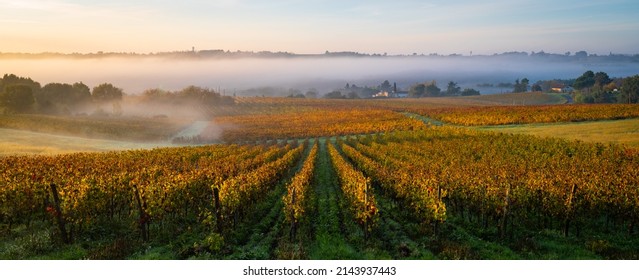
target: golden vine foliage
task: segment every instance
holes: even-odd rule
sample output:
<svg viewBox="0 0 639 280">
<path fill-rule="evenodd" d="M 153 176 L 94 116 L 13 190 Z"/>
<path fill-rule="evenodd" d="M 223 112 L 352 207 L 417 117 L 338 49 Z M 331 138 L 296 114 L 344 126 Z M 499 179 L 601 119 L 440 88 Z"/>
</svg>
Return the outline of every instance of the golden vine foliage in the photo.
<svg viewBox="0 0 639 280">
<path fill-rule="evenodd" d="M 501 106 L 479 107 L 453 107 L 441 109 L 431 108 L 420 110 L 414 110 L 415 112 L 446 123 L 469 126 L 518 124 L 541 123 L 570 122 L 579 121 L 601 120 L 635 118 L 639 116 L 639 105 L 635 104 L 590 104 L 586 105 L 550 105 L 528 106 Z"/>
<path fill-rule="evenodd" d="M 216 124 L 229 128 L 223 131 L 222 140 L 229 142 L 248 140 L 256 140 L 286 138 L 312 138 L 316 137 L 357 134 L 365 134 L 398 130 L 412 130 L 425 126 L 418 120 L 408 118 L 401 114 L 387 110 L 358 109 L 352 108 L 347 110 L 339 109 L 330 110 L 326 109 L 289 113 L 263 115 L 263 114 L 219 117 L 215 119 Z"/>
<path fill-rule="evenodd" d="M 189 217 L 200 219 L 212 206 L 212 186 L 231 180 L 242 174 L 254 174 L 259 169 L 265 182 L 271 182 L 286 168 L 294 156 L 291 152 L 281 157 L 291 147 L 236 145 L 213 145 L 201 147 L 167 148 L 142 151 L 132 151 L 101 153 L 81 153 L 47 157 L 43 156 L 33 157 L 20 156 L 0 158 L 0 222 L 8 224 L 25 223 L 53 212 L 50 185 L 55 183 L 61 200 L 61 210 L 67 222 L 78 230 L 106 220 L 136 220 L 143 215 L 152 221 L 182 219 Z M 140 198 L 141 207 L 137 205 L 136 197 Z"/>
<path fill-rule="evenodd" d="M 425 192 L 432 196 L 437 188 L 441 188 L 441 199 L 458 214 L 469 213 L 498 220 L 512 218 L 528 226 L 539 227 L 534 217 L 548 217 L 561 223 L 572 220 L 584 222 L 594 221 L 604 216 L 613 219 L 638 222 L 639 216 L 639 158 L 635 150 L 597 144 L 585 144 L 556 139 L 543 139 L 521 135 L 506 135 L 473 131 L 460 128 L 439 127 L 416 132 L 398 132 L 376 137 L 362 137 L 356 141 L 349 141 L 354 148 L 344 145 L 344 152 L 382 185 L 395 190 L 399 197 L 413 201 L 412 197 Z M 416 211 L 426 206 L 417 206 Z M 403 187 L 409 190 L 401 192 Z M 408 204 L 414 206 L 414 201 Z"/>
<path fill-rule="evenodd" d="M 388 155 L 389 151 L 383 147 L 378 151 L 360 144 L 356 144 L 356 149 L 343 143 L 341 147 L 347 157 L 354 161 L 360 169 L 370 176 L 386 190 L 405 202 L 414 212 L 419 217 L 426 222 L 443 222 L 446 218 L 446 208 L 444 203 L 439 198 L 440 192 L 438 182 L 434 177 L 423 174 L 423 170 L 417 170 L 412 166 L 413 162 L 402 162 L 393 158 Z"/>
<path fill-rule="evenodd" d="M 258 168 L 248 172 L 243 172 L 222 182 L 219 188 L 220 199 L 224 212 L 229 215 L 233 214 L 241 210 L 248 205 L 252 205 L 271 188 L 273 187 L 283 174 L 288 171 L 301 156 L 305 146 L 300 146 L 291 149 L 287 146 L 288 152 L 280 158 L 274 161 L 266 163 Z"/>
<path fill-rule="evenodd" d="M 284 210 L 287 221 L 295 223 L 299 222 L 302 217 L 305 216 L 308 205 L 308 200 L 318 152 L 319 140 L 316 140 L 310 152 L 301 169 L 293 178 L 287 186 L 287 194 L 282 199 L 284 203 Z"/>
<path fill-rule="evenodd" d="M 351 211 L 353 212 L 358 223 L 367 227 L 369 231 L 377 220 L 378 210 L 373 192 L 372 193 L 370 178 L 366 177 L 363 173 L 357 170 L 350 164 L 346 161 L 333 145 L 327 143 L 329 155 L 332 163 L 336 171 L 342 190 L 350 204 Z"/>
</svg>

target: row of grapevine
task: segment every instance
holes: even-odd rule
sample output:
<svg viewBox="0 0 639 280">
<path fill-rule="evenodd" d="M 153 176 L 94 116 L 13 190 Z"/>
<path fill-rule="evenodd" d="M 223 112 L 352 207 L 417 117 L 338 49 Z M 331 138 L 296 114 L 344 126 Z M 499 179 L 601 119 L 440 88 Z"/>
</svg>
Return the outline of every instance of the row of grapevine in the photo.
<svg viewBox="0 0 639 280">
<path fill-rule="evenodd" d="M 445 221 L 446 217 L 446 208 L 441 199 L 442 194 L 437 181 L 431 177 L 422 175 L 423 170 L 412 168 L 413 161 L 402 162 L 386 155 L 386 149 L 375 150 L 361 144 L 353 144 L 357 149 L 343 143 L 341 147 L 347 157 L 356 163 L 356 165 L 375 180 L 386 192 L 403 201 L 409 206 L 416 216 L 426 223 L 437 223 Z"/>
<path fill-rule="evenodd" d="M 317 109 L 292 113 L 283 113 L 267 115 L 264 114 L 216 117 L 215 122 L 217 126 L 228 127 L 222 134 L 222 139 L 227 142 L 267 139 L 296 138 L 310 138 L 328 136 L 358 134 L 365 134 L 398 130 L 411 130 L 423 127 L 423 123 L 418 120 L 408 118 L 401 114 L 389 110 L 359 109 L 352 108 L 348 109 Z"/>
<path fill-rule="evenodd" d="M 492 125 L 543 123 L 570 122 L 579 121 L 601 120 L 635 118 L 639 116 L 639 105 L 633 104 L 589 104 L 587 105 L 549 105 L 527 106 L 504 106 L 474 107 L 426 108 L 422 109 L 418 108 L 411 108 L 412 111 L 448 123 L 467 126 Z"/>
<path fill-rule="evenodd" d="M 328 147 L 329 156 L 338 176 L 339 182 L 343 192 L 349 202 L 351 210 L 355 217 L 356 221 L 368 231 L 373 227 L 377 219 L 378 210 L 373 192 L 371 186 L 370 178 L 366 177 L 363 173 L 355 169 L 351 164 L 346 161 L 333 144 L 327 143 Z"/>
<path fill-rule="evenodd" d="M 284 156 L 274 161 L 265 164 L 256 169 L 247 172 L 243 172 L 222 182 L 219 186 L 213 187 L 218 189 L 222 217 L 235 217 L 247 208 L 246 206 L 251 205 L 260 200 L 281 178 L 300 158 L 305 147 L 304 145 L 299 145 L 298 147 L 290 149 Z"/>
<path fill-rule="evenodd" d="M 147 151 L 132 151 L 101 153 L 81 153 L 47 157 L 8 157 L 0 159 L 0 222 L 10 228 L 16 224 L 29 224 L 36 220 L 45 220 L 52 216 L 62 216 L 66 228 L 63 237 L 81 234 L 83 230 L 106 222 L 132 223 L 139 225 L 143 235 L 148 236 L 148 228 L 151 222 L 160 226 L 189 223 L 196 224 L 205 219 L 212 210 L 213 193 L 211 187 L 227 181 L 241 174 L 245 174 L 275 162 L 292 147 L 266 146 L 213 145 L 204 147 L 166 148 Z"/>
<path fill-rule="evenodd" d="M 287 186 L 287 193 L 282 199 L 284 203 L 284 211 L 288 222 L 291 223 L 291 236 L 295 235 L 297 225 L 307 214 L 311 184 L 315 170 L 315 165 L 318 153 L 319 141 L 316 140 L 310 152 L 301 169 L 293 178 Z"/>
<path fill-rule="evenodd" d="M 597 228 L 602 220 L 611 221 L 626 225 L 631 231 L 639 220 L 639 156 L 635 150 L 618 147 L 578 143 L 555 139 L 543 139 L 527 136 L 494 134 L 447 127 L 440 127 L 417 132 L 400 132 L 374 137 L 363 137 L 356 141 L 351 141 L 352 149 L 346 146 L 344 150 L 363 170 L 374 173 L 389 167 L 402 166 L 390 172 L 372 177 L 382 178 L 392 185 L 400 185 L 402 173 L 413 181 L 424 181 L 433 183 L 419 188 L 431 192 L 439 187 L 442 200 L 454 214 L 496 225 L 502 235 L 506 233 L 506 228 L 516 226 L 532 229 L 559 228 L 567 234 L 570 228 L 577 229 L 586 226 Z"/>
</svg>

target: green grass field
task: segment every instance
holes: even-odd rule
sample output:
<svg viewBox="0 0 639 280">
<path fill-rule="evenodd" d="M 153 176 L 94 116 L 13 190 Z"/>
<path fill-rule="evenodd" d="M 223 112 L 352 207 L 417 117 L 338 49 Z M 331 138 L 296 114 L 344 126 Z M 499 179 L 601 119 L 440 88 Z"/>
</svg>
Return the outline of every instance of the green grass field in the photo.
<svg viewBox="0 0 639 280">
<path fill-rule="evenodd" d="M 84 138 L 49 134 L 20 130 L 0 128 L 0 135 L 2 135 L 0 142 L 0 157 L 12 155 L 53 155 L 77 152 L 96 152 L 137 149 L 150 149 L 156 147 L 167 146 L 171 146 L 169 142 L 163 143 L 159 142 L 155 143 L 140 143 L 110 140 Z"/>
<path fill-rule="evenodd" d="M 608 143 L 620 144 L 635 147 L 639 147 L 639 119 L 628 119 L 624 120 L 613 120 L 584 122 L 564 123 L 542 124 L 512 125 L 480 127 L 477 129 L 494 131 L 506 133 L 517 133 L 534 135 L 542 137 L 556 137 L 587 142 Z"/>
</svg>

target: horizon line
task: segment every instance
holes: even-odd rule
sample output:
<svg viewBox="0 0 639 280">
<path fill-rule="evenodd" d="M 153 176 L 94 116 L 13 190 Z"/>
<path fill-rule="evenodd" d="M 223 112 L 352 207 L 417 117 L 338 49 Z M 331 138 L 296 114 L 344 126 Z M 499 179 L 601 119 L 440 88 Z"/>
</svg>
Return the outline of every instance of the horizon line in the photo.
<svg viewBox="0 0 639 280">
<path fill-rule="evenodd" d="M 428 53 L 399 53 L 389 54 L 388 52 L 380 53 L 369 53 L 350 50 L 333 51 L 327 50 L 322 53 L 298 53 L 287 51 L 282 51 L 262 50 L 258 51 L 252 50 L 238 50 L 234 51 L 221 49 L 205 49 L 197 50 L 193 47 L 190 49 L 166 51 L 146 52 L 124 51 L 106 51 L 84 52 L 65 52 L 53 51 L 31 52 L 7 51 L 0 51 L 0 55 L 61 55 L 65 56 L 82 55 L 147 55 L 186 54 L 225 54 L 229 55 L 234 54 L 249 54 L 305 56 L 340 55 L 383 57 L 399 57 L 422 56 L 451 57 L 495 56 L 498 55 L 525 55 L 529 56 L 536 55 L 553 55 L 569 57 L 577 56 L 577 53 L 584 53 L 588 56 L 611 56 L 615 55 L 624 56 L 637 56 L 639 53 L 616 53 L 611 51 L 607 54 L 597 53 L 591 53 L 584 50 L 580 50 L 575 52 L 567 51 L 563 53 L 545 52 L 544 50 L 536 51 L 521 51 L 513 50 L 509 51 L 497 52 L 491 54 L 481 53 L 476 53 L 473 51 L 469 51 L 465 54 L 456 52 L 452 53 L 444 54 L 436 52 Z"/>
</svg>

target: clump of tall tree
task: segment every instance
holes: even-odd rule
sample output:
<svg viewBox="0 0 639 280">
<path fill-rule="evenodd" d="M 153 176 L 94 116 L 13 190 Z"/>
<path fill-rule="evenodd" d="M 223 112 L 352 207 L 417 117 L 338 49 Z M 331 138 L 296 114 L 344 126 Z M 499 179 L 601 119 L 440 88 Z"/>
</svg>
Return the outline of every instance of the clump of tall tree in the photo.
<svg viewBox="0 0 639 280">
<path fill-rule="evenodd" d="M 179 91 L 170 91 L 159 89 L 148 89 L 142 93 L 142 101 L 146 103 L 160 103 L 174 105 L 209 105 L 207 106 L 216 105 L 228 105 L 236 103 L 233 97 L 228 96 L 224 96 L 217 92 L 208 88 L 204 88 L 195 86 L 189 86 Z"/>
<path fill-rule="evenodd" d="M 92 101 L 92 96 L 90 88 L 81 82 L 78 82 L 73 84 L 61 83 L 50 83 L 42 87 L 38 96 L 39 112 L 49 114 L 70 114 L 75 109 L 76 109 L 91 105 Z"/>
<path fill-rule="evenodd" d="M 83 111 L 96 105 L 100 106 L 104 104 L 113 104 L 115 111 L 119 111 L 119 103 L 122 99 L 124 95 L 123 90 L 108 83 L 101 84 L 91 89 L 80 81 L 72 84 L 64 83 L 50 83 L 43 86 L 29 78 L 17 76 L 13 74 L 5 74 L 0 80 L 0 106 L 3 113 L 28 113 L 51 114 L 62 114 L 67 115 L 79 111 Z"/>
<path fill-rule="evenodd" d="M 480 95 L 480 92 L 477 90 L 469 88 L 465 88 L 461 93 L 461 96 L 476 96 Z"/>
<path fill-rule="evenodd" d="M 520 81 L 518 78 L 514 84 L 513 93 L 517 93 L 528 92 L 529 85 L 530 81 L 526 78 L 524 78 Z"/>
<path fill-rule="evenodd" d="M 0 106 L 5 107 L 5 112 L 12 113 L 24 113 L 28 112 L 32 110 L 32 106 L 35 102 L 35 101 L 32 89 L 26 85 L 19 84 L 17 85 L 9 85 L 4 87 L 3 91 L 0 95 Z"/>
<path fill-rule="evenodd" d="M 98 107 L 98 110 L 93 114 L 107 116 L 109 115 L 102 108 L 103 105 L 112 105 L 112 113 L 117 116 L 122 115 L 123 111 L 121 106 L 121 102 L 125 94 L 122 89 L 115 86 L 109 83 L 103 83 L 93 88 L 91 96 L 94 102 Z"/>
<path fill-rule="evenodd" d="M 576 79 L 572 87 L 576 90 L 573 94 L 574 102 L 581 103 L 638 103 L 639 95 L 639 75 L 625 78 L 610 78 L 608 74 L 604 72 L 599 72 L 587 71 Z"/>
<path fill-rule="evenodd" d="M 36 94 L 40 91 L 41 85 L 29 78 L 21 77 L 11 74 L 5 74 L 0 81 L 0 106 L 2 111 L 6 113 L 25 113 L 32 112 L 34 108 L 34 104 L 36 103 Z"/>
<path fill-rule="evenodd" d="M 123 113 L 122 104 L 126 94 L 122 89 L 110 83 L 103 83 L 96 86 L 91 89 L 81 81 L 72 84 L 64 83 L 50 83 L 43 86 L 30 78 L 22 77 L 11 74 L 5 74 L 0 80 L 0 113 L 29 113 L 67 115 L 78 113 L 85 113 L 93 111 L 93 115 L 107 116 L 112 115 L 119 115 Z M 167 91 L 159 89 L 151 89 L 144 91 L 140 100 L 151 105 L 161 103 L 172 105 L 203 105 L 207 106 L 221 104 L 235 104 L 234 98 L 222 95 L 214 90 L 194 86 L 190 86 L 178 91 Z"/>
<path fill-rule="evenodd" d="M 639 75 L 623 78 L 612 78 L 605 72 L 595 72 L 588 70 L 578 77 L 573 79 L 559 79 L 540 81 L 536 82 L 533 86 L 533 91 L 556 92 L 571 93 L 575 103 L 638 103 L 639 95 Z"/>
<path fill-rule="evenodd" d="M 480 92 L 474 89 L 466 88 L 462 90 L 460 86 L 454 81 L 449 81 L 445 90 L 441 90 L 437 85 L 435 80 L 430 82 L 422 83 L 415 84 L 410 87 L 409 92 L 409 96 L 414 98 L 423 97 L 433 97 L 456 96 L 465 96 L 480 95 Z"/>
<path fill-rule="evenodd" d="M 622 82 L 621 89 L 620 93 L 618 97 L 618 103 L 639 103 L 639 74 L 631 77 L 625 78 Z"/>
<path fill-rule="evenodd" d="M 345 87 L 336 89 L 326 93 L 322 95 L 323 98 L 332 99 L 353 99 L 368 98 L 381 97 L 380 94 L 385 93 L 388 98 L 396 91 L 396 85 L 392 85 L 387 79 L 380 84 L 376 86 L 359 86 L 355 84 L 346 83 Z M 308 96 L 308 92 L 306 95 Z"/>
<path fill-rule="evenodd" d="M 409 92 L 409 96 L 412 97 L 416 98 L 423 97 L 436 97 L 441 96 L 441 89 L 437 86 L 436 81 L 432 81 L 423 83 L 417 83 L 410 87 Z"/>
</svg>

